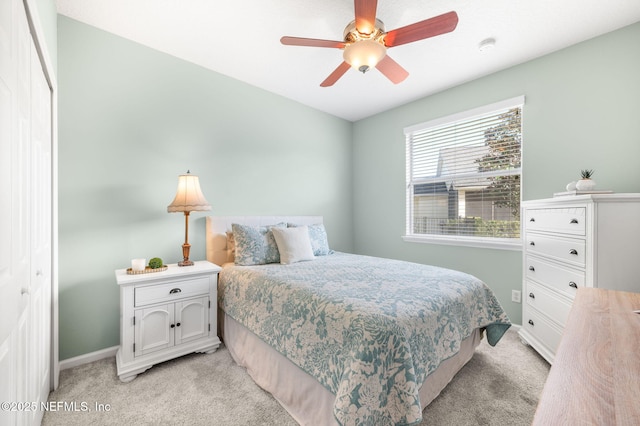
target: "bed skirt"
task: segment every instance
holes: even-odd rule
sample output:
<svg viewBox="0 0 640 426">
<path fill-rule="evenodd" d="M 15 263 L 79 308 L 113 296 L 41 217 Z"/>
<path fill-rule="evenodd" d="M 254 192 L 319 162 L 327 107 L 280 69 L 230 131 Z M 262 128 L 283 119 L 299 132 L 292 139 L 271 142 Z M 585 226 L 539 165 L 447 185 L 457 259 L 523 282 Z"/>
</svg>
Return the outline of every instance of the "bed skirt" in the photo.
<svg viewBox="0 0 640 426">
<path fill-rule="evenodd" d="M 219 309 L 219 325 L 221 337 L 235 362 L 245 368 L 256 384 L 271 394 L 301 426 L 333 426 L 338 424 L 333 415 L 335 396 L 310 375 L 305 372 L 242 325 Z M 476 329 L 473 334 L 462 342 L 459 353 L 441 363 L 437 370 L 428 376 L 419 391 L 421 405 L 423 409 L 436 398 L 457 373 L 472 357 L 482 337 L 482 330 Z"/>
</svg>

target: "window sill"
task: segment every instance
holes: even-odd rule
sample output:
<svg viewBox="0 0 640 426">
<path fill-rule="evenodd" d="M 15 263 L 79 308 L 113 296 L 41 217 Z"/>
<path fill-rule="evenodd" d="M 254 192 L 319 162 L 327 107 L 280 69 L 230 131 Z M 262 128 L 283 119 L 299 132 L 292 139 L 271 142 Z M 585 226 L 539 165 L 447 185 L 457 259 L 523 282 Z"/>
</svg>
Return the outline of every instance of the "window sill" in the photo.
<svg viewBox="0 0 640 426">
<path fill-rule="evenodd" d="M 477 238 L 471 237 L 443 237 L 419 235 L 405 235 L 401 238 L 406 242 L 430 244 L 451 245 L 469 247 L 484 248 L 505 250 L 522 251 L 522 240 L 520 239 Z"/>
</svg>

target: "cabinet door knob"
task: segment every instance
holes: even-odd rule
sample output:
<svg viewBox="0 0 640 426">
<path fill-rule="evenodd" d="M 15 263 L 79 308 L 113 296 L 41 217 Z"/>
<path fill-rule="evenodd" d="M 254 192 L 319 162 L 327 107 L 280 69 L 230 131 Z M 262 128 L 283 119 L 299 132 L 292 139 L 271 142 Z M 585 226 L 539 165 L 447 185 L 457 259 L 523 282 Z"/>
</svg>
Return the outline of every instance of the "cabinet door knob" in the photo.
<svg viewBox="0 0 640 426">
<path fill-rule="evenodd" d="M 531 271 L 535 271 L 535 270 L 534 266 L 529 266 L 529 268 L 527 268 Z"/>
<path fill-rule="evenodd" d="M 529 293 L 529 297 L 533 299 L 535 299 L 535 297 L 534 293 Z"/>
<path fill-rule="evenodd" d="M 181 324 L 179 321 L 176 325 L 176 327 L 180 327 L 181 325 Z"/>
<path fill-rule="evenodd" d="M 532 241 L 528 244 L 531 246 L 535 246 L 535 242 L 533 241 Z"/>
<path fill-rule="evenodd" d="M 577 250 L 573 249 L 571 249 L 569 253 L 573 255 L 578 255 L 578 254 Z"/>
<path fill-rule="evenodd" d="M 533 320 L 529 319 L 528 322 L 530 325 L 534 326 L 534 324 Z"/>
<path fill-rule="evenodd" d="M 573 224 L 578 224 L 578 220 L 574 218 L 575 219 L 571 219 L 570 223 Z"/>
<path fill-rule="evenodd" d="M 572 281 L 570 281 L 569 284 L 570 287 L 575 288 L 577 289 L 578 287 L 576 283 Z"/>
<path fill-rule="evenodd" d="M 172 324 L 171 323 L 170 328 L 174 328 L 175 326 L 176 325 Z"/>
<path fill-rule="evenodd" d="M 531 217 L 529 221 L 531 222 L 535 222 L 535 218 L 532 217 L 532 219 Z"/>
<path fill-rule="evenodd" d="M 171 289 L 169 293 L 171 294 L 180 293 L 181 291 L 181 289 L 179 288 L 175 288 Z"/>
</svg>

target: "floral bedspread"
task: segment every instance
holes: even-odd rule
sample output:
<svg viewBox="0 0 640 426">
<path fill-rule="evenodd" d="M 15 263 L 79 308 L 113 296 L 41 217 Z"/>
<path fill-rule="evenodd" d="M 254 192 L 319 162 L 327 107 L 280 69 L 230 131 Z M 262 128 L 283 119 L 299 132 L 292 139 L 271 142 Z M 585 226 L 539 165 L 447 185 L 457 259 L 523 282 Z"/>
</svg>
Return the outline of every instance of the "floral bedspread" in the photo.
<svg viewBox="0 0 640 426">
<path fill-rule="evenodd" d="M 470 336 L 475 328 L 485 328 L 488 342 L 494 346 L 510 326 L 509 320 L 492 292 L 482 281 L 465 273 L 432 266 L 372 257 L 337 253 L 290 265 L 228 266 L 219 275 L 219 305 L 228 314 L 316 379 L 336 396 L 334 415 L 341 425 L 409 425 L 421 422 L 422 412 L 418 391 L 425 379 L 440 363 L 458 352 L 461 341 Z"/>
</svg>

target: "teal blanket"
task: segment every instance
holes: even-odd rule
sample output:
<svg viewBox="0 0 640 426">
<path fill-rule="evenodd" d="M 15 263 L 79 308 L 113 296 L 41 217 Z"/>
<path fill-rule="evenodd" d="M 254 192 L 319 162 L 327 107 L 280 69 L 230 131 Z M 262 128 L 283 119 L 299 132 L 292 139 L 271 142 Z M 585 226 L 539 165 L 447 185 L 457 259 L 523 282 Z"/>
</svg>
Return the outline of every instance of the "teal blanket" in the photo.
<svg viewBox="0 0 640 426">
<path fill-rule="evenodd" d="M 432 266 L 372 257 L 337 253 L 290 265 L 229 266 L 224 268 L 219 278 L 219 306 L 228 314 L 316 379 L 336 396 L 334 415 L 341 425 L 409 425 L 421 422 L 422 412 L 418 391 L 427 376 L 444 361 L 459 352 L 461 341 L 470 336 L 475 328 L 486 328 L 489 343 L 494 346 L 510 326 L 509 320 L 492 292 L 482 281 L 465 273 Z"/>
</svg>

